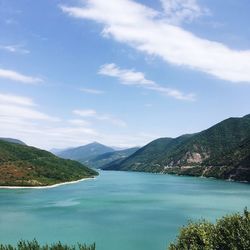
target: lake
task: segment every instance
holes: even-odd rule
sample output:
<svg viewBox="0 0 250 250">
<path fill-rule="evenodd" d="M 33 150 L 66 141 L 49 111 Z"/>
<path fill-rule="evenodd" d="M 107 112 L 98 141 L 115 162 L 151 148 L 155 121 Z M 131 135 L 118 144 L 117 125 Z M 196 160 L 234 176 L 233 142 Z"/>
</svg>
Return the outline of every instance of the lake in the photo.
<svg viewBox="0 0 250 250">
<path fill-rule="evenodd" d="M 179 227 L 187 223 L 190 219 L 195 220 L 202 218 L 214 221 L 219 217 L 235 211 L 243 212 L 244 207 L 250 207 L 250 185 L 217 180 L 191 177 L 182 177 L 167 175 L 127 172 L 101 171 L 100 176 L 93 180 L 87 180 L 76 184 L 60 186 L 56 188 L 35 190 L 36 189 L 0 190 L 0 243 L 15 243 L 20 239 L 36 239 L 42 243 L 48 243 L 58 241 L 69 243 L 83 242 L 90 243 L 96 242 L 98 250 L 166 250 L 167 245 L 174 240 L 178 232 Z"/>
</svg>

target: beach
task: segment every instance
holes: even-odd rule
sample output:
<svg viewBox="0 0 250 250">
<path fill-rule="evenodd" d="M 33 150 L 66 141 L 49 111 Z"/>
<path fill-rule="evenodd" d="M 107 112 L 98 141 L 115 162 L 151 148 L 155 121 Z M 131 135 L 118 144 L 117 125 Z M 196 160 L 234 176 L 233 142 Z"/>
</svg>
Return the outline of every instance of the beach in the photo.
<svg viewBox="0 0 250 250">
<path fill-rule="evenodd" d="M 94 177 L 90 177 L 92 178 L 84 178 L 76 181 L 66 182 L 56 184 L 48 186 L 0 186 L 0 189 L 45 189 L 54 188 L 65 185 L 74 184 L 87 180 L 92 180 L 96 178 Z"/>
</svg>

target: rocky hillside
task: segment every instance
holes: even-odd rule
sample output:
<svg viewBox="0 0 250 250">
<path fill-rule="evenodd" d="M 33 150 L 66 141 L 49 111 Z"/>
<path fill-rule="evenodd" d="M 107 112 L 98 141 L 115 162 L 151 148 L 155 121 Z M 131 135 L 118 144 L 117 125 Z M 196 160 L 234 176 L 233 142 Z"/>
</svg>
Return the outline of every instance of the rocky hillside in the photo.
<svg viewBox="0 0 250 250">
<path fill-rule="evenodd" d="M 150 143 L 119 163 L 108 166 L 105 170 L 119 170 L 136 171 L 159 172 L 177 174 L 212 177 L 250 182 L 250 149 L 249 145 L 250 135 L 250 114 L 241 118 L 229 118 L 204 131 L 190 135 L 184 135 L 177 138 L 164 138 L 156 140 Z"/>
</svg>

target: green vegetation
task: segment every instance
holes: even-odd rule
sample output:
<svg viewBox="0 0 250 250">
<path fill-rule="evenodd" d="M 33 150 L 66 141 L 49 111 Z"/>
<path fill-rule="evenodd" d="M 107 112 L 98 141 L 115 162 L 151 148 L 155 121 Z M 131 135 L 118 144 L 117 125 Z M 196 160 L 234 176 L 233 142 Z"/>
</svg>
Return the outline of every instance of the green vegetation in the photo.
<svg viewBox="0 0 250 250">
<path fill-rule="evenodd" d="M 101 144 L 96 142 L 90 144 L 74 148 L 67 149 L 59 152 L 60 153 L 56 153 L 56 155 L 62 158 L 67 159 L 75 160 L 85 164 L 89 162 L 88 161 L 94 158 L 99 155 L 110 152 L 114 152 L 114 149 Z"/>
<path fill-rule="evenodd" d="M 63 244 L 60 242 L 54 244 L 48 245 L 49 244 L 43 245 L 41 245 L 35 240 L 31 241 L 19 241 L 16 246 L 9 245 L 5 245 L 1 244 L 0 246 L 0 250 L 95 250 L 95 244 L 88 246 L 84 244 L 79 244 L 76 246 L 74 246 Z"/>
<path fill-rule="evenodd" d="M 216 225 L 206 221 L 202 221 L 195 223 L 191 222 L 180 230 L 180 234 L 177 238 L 176 243 L 171 244 L 168 249 L 171 250 L 250 250 L 250 214 L 245 208 L 244 214 L 235 214 L 228 216 L 222 217 L 224 218 L 217 220 Z"/>
<path fill-rule="evenodd" d="M 75 161 L 61 159 L 46 151 L 24 145 L 4 141 L 0 140 L 0 186 L 44 186 L 56 184 L 64 182 L 68 182 L 90 177 L 93 177 L 98 174 L 96 171 L 90 169 Z"/>
<path fill-rule="evenodd" d="M 120 150 L 112 152 L 108 152 L 97 156 L 93 158 L 86 162 L 86 163 L 89 167 L 98 168 L 105 168 L 106 166 L 115 162 L 121 162 L 122 160 L 136 152 L 139 148 L 137 147 L 133 147 L 135 148 L 124 149 L 126 150 Z"/>
<path fill-rule="evenodd" d="M 206 130 L 199 133 L 188 135 L 184 135 L 174 139 L 170 138 L 163 138 L 155 140 L 139 150 L 129 157 L 120 162 L 114 162 L 105 167 L 105 170 L 143 171 L 148 172 L 157 172 L 182 175 L 213 177 L 223 179 L 227 179 L 250 182 L 250 115 L 240 118 L 230 118 L 217 124 Z"/>
</svg>

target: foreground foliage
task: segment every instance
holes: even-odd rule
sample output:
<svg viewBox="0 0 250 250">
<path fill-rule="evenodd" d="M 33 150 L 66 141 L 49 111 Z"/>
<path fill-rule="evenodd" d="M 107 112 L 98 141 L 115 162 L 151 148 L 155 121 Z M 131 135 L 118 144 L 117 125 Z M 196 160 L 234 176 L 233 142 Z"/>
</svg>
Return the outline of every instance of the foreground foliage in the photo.
<svg viewBox="0 0 250 250">
<path fill-rule="evenodd" d="M 180 234 L 177 238 L 176 243 L 170 244 L 169 250 L 250 250 L 250 214 L 245 208 L 243 215 L 237 213 L 232 215 L 223 217 L 223 218 L 218 220 L 215 224 L 206 221 L 202 221 L 195 223 L 191 222 L 180 230 Z"/>
<path fill-rule="evenodd" d="M 35 240 L 31 241 L 19 241 L 17 245 L 18 246 L 6 245 L 0 245 L 0 250 L 95 250 L 95 244 L 88 246 L 84 244 L 78 244 L 77 246 L 71 245 L 73 246 L 69 245 L 63 244 L 60 242 L 54 244 L 48 245 L 41 245 Z"/>
</svg>

